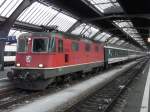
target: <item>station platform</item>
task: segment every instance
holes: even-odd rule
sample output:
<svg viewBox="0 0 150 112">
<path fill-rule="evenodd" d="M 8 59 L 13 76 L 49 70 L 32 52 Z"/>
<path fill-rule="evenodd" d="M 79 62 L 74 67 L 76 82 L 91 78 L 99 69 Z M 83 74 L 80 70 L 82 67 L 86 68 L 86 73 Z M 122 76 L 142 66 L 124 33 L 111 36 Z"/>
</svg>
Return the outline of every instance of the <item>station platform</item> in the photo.
<svg viewBox="0 0 150 112">
<path fill-rule="evenodd" d="M 149 96 L 150 86 L 150 61 L 146 66 L 142 73 L 143 74 L 140 74 L 138 81 L 135 82 L 132 87 L 128 94 L 128 97 L 126 101 L 127 103 L 123 110 L 123 112 L 150 112 Z"/>
<path fill-rule="evenodd" d="M 4 71 L 0 71 L 0 81 L 2 79 L 6 79 L 7 77 L 7 72 L 11 70 L 12 66 L 8 67 L 6 67 L 5 66 Z"/>
</svg>

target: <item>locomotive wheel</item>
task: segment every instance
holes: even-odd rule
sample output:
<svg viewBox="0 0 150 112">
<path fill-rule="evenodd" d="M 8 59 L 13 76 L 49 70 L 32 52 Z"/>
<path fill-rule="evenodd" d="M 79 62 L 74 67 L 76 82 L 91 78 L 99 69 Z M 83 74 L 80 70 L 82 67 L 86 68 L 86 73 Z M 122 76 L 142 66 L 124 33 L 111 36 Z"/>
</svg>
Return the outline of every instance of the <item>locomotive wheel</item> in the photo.
<svg viewBox="0 0 150 112">
<path fill-rule="evenodd" d="M 64 76 L 64 82 L 67 83 L 72 81 L 72 77 L 68 74 L 69 75 Z"/>
</svg>

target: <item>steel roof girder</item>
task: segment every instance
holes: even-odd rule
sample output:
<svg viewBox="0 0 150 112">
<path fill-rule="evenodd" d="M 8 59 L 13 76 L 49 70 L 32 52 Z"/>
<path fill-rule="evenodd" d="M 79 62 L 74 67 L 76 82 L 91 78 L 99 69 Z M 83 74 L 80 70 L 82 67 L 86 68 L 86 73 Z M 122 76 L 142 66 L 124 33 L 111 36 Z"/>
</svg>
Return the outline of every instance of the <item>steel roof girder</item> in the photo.
<svg viewBox="0 0 150 112">
<path fill-rule="evenodd" d="M 93 40 L 101 33 L 103 32 L 99 31 L 92 37 L 90 38 Z"/>
<path fill-rule="evenodd" d="M 105 43 L 110 42 L 108 41 L 114 37 L 114 36 L 115 35 L 111 35 L 110 37 L 105 40 Z"/>
<path fill-rule="evenodd" d="M 103 15 L 99 10 L 94 7 L 94 5 L 92 5 L 89 1 L 85 0 L 80 0 L 84 3 L 97 13 L 97 14 L 102 15 Z"/>
<path fill-rule="evenodd" d="M 11 28 L 18 17 L 23 11 L 25 9 L 32 4 L 35 0 L 23 0 L 22 2 L 15 10 L 9 17 L 10 18 L 8 18 L 3 22 L 4 23 L 0 25 L 0 38 L 6 38 L 6 37 L 8 34 Z M 4 41 L 0 41 L 0 46 L 1 44 L 0 51 L 0 67 L 1 65 L 0 70 L 4 70 L 4 49 L 5 45 Z"/>
<path fill-rule="evenodd" d="M 70 33 L 74 30 L 79 26 L 81 25 L 81 22 L 79 20 L 71 26 L 71 27 L 65 32 Z"/>
<path fill-rule="evenodd" d="M 23 0 L 22 2 L 10 16 L 10 17 L 5 20 L 3 24 L 0 25 L 0 29 L 1 35 L 0 33 L 1 37 L 2 35 L 7 36 L 9 32 L 10 29 L 18 17 L 23 11 L 25 9 L 31 5 L 35 0 Z M 1 33 L 3 32 L 7 33 L 5 34 Z"/>
</svg>

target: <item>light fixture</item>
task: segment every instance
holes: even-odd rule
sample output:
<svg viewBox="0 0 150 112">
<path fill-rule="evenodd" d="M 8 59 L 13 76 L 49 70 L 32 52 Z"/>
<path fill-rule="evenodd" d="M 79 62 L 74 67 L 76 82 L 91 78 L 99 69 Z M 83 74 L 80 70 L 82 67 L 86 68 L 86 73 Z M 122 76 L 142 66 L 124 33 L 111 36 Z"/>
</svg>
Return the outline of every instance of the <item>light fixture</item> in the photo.
<svg viewBox="0 0 150 112">
<path fill-rule="evenodd" d="M 150 37 L 146 40 L 149 42 L 150 42 Z"/>
</svg>

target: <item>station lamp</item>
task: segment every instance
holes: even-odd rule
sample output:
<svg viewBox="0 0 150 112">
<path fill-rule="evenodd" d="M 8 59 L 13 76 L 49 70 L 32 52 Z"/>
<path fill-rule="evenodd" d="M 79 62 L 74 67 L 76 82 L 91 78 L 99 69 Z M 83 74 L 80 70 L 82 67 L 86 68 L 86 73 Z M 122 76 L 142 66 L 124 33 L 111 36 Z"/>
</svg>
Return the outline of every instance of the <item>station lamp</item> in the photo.
<svg viewBox="0 0 150 112">
<path fill-rule="evenodd" d="M 150 43 L 150 36 L 147 41 Z"/>
<path fill-rule="evenodd" d="M 150 44 L 150 27 L 149 30 L 149 37 L 147 38 L 147 42 L 149 42 Z"/>
</svg>

